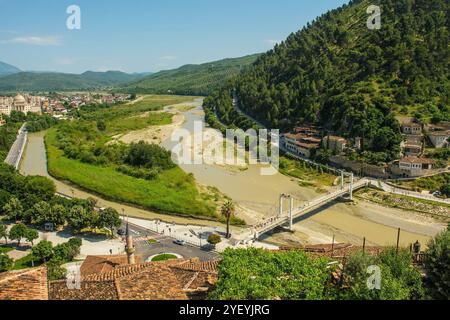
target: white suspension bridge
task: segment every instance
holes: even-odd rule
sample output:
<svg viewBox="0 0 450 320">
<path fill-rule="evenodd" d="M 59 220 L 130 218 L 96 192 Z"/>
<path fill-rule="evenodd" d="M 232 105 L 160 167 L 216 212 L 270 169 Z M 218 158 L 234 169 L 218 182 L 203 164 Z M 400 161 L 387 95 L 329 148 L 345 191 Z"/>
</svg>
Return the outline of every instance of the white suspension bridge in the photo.
<svg viewBox="0 0 450 320">
<path fill-rule="evenodd" d="M 238 235 L 233 239 L 237 243 L 243 243 L 260 238 L 264 234 L 269 232 L 279 227 L 285 227 L 291 231 L 293 228 L 294 220 L 306 215 L 314 210 L 318 209 L 340 198 L 348 196 L 348 200 L 352 201 L 354 191 L 367 187 L 371 184 L 371 180 L 365 178 L 360 180 L 356 181 L 353 174 L 341 171 L 340 187 L 336 190 L 317 198 L 307 202 L 303 202 L 300 206 L 295 206 L 295 196 L 283 194 L 280 197 L 276 215 L 263 221 L 255 226 L 250 230 Z M 350 182 L 346 184 L 345 181 L 345 176 L 350 177 Z M 284 209 L 284 205 L 287 200 L 288 203 L 287 210 Z"/>
</svg>

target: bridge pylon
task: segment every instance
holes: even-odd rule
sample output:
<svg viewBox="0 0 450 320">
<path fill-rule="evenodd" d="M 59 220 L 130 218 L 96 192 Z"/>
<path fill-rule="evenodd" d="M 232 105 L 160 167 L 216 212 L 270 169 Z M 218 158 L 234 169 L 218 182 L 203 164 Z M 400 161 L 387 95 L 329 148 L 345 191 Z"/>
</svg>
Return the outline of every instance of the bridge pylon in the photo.
<svg viewBox="0 0 450 320">
<path fill-rule="evenodd" d="M 284 199 L 289 200 L 288 214 L 289 230 L 292 231 L 293 229 L 293 221 L 294 201 L 294 197 L 291 195 L 285 194 L 281 194 L 279 200 L 279 216 L 281 217 L 283 214 L 283 201 L 286 200 Z"/>
</svg>

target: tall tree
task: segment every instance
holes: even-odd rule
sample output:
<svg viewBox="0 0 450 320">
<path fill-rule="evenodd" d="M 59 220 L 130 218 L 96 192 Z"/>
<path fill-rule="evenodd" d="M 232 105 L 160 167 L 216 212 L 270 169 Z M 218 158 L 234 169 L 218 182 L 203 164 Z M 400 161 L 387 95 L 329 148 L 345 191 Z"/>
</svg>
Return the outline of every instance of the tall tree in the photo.
<svg viewBox="0 0 450 320">
<path fill-rule="evenodd" d="M 0 238 L 4 238 L 5 239 L 5 243 L 8 244 L 8 233 L 9 235 L 8 231 L 7 226 L 1 223 L 0 224 Z"/>
<path fill-rule="evenodd" d="M 99 227 L 104 228 L 109 228 L 111 233 L 111 237 L 115 236 L 114 235 L 114 228 L 116 228 L 120 227 L 122 221 L 121 221 L 119 213 L 114 209 L 112 208 L 108 208 L 106 209 L 101 211 L 99 215 L 98 224 Z"/>
<path fill-rule="evenodd" d="M 8 218 L 8 219 L 18 221 L 22 218 L 23 212 L 23 207 L 19 199 L 15 197 L 12 197 L 5 205 L 3 209 L 3 210 Z"/>
<path fill-rule="evenodd" d="M 221 208 L 221 213 L 224 218 L 225 216 L 227 229 L 226 232 L 226 238 L 230 238 L 230 222 L 235 213 L 235 205 L 233 202 L 229 201 L 228 200 Z"/>
<path fill-rule="evenodd" d="M 9 233 L 9 238 L 12 240 L 16 240 L 17 242 L 18 247 L 20 247 L 21 240 L 27 236 L 28 230 L 28 229 L 24 224 L 20 223 L 15 225 L 11 228 L 11 229 Z"/>
</svg>

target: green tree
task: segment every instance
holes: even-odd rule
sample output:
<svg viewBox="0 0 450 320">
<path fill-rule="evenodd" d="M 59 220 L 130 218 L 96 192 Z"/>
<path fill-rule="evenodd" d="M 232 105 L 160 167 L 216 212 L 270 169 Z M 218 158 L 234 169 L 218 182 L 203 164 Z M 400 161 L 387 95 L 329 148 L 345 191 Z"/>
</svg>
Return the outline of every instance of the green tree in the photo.
<svg viewBox="0 0 450 320">
<path fill-rule="evenodd" d="M 68 222 L 71 227 L 77 231 L 79 231 L 83 229 L 91 226 L 91 218 L 88 213 L 88 212 L 84 207 L 80 206 L 75 206 L 70 209 L 70 211 L 68 217 Z"/>
<path fill-rule="evenodd" d="M 111 237 L 115 236 L 114 235 L 114 228 L 116 228 L 120 227 L 121 223 L 122 223 L 120 217 L 119 213 L 114 209 L 112 208 L 105 208 L 107 209 L 101 211 L 99 215 L 98 224 L 99 228 L 109 228 L 111 233 Z"/>
<path fill-rule="evenodd" d="M 397 256 L 396 249 L 389 248 L 378 256 L 374 256 L 360 252 L 350 255 L 343 271 L 342 282 L 331 289 L 330 298 L 341 300 L 401 300 L 422 299 L 424 292 L 420 273 L 412 264 L 412 256 L 408 250 L 400 250 Z M 380 268 L 381 274 L 381 289 L 376 289 L 369 288 L 367 281 L 371 275 L 368 271 L 370 266 L 376 266 Z"/>
<path fill-rule="evenodd" d="M 26 237 L 28 232 L 28 229 L 24 224 L 20 223 L 15 225 L 10 229 L 9 236 L 9 238 L 12 240 L 16 240 L 17 242 L 17 244 L 20 248 L 20 243 L 22 239 Z"/>
<path fill-rule="evenodd" d="M 5 213 L 8 219 L 12 220 L 17 221 L 22 218 L 23 211 L 23 207 L 20 201 L 20 200 L 15 197 L 13 197 L 4 205 L 3 210 Z"/>
<path fill-rule="evenodd" d="M 324 298 L 324 290 L 329 274 L 327 270 L 327 260 L 322 258 L 314 259 L 299 251 L 281 252 L 271 252 L 260 249 L 250 248 L 252 249 L 227 249 L 224 253 L 219 269 L 218 281 L 216 287 L 209 298 L 220 300 L 271 300 L 275 299 L 290 300 L 320 300 Z"/>
<path fill-rule="evenodd" d="M 97 127 L 99 131 L 105 131 L 106 129 L 106 124 L 104 120 L 98 120 L 97 123 Z"/>
<path fill-rule="evenodd" d="M 28 229 L 26 233 L 25 238 L 25 239 L 32 244 L 33 247 L 34 245 L 34 241 L 39 238 L 39 234 L 37 230 L 29 228 Z"/>
<path fill-rule="evenodd" d="M 440 191 L 442 191 L 440 192 L 448 198 L 450 198 L 450 184 L 445 184 L 447 185 L 442 186 Z"/>
<path fill-rule="evenodd" d="M 32 255 L 40 261 L 46 262 L 47 261 L 53 256 L 53 246 L 52 242 L 45 240 L 41 241 L 37 245 L 32 248 Z"/>
<path fill-rule="evenodd" d="M 230 238 L 230 222 L 235 213 L 235 206 L 233 202 L 229 201 L 230 202 L 226 202 L 221 208 L 221 212 L 222 216 L 226 219 L 226 237 L 227 239 Z"/>
<path fill-rule="evenodd" d="M 38 198 L 42 200 L 47 201 L 51 200 L 54 196 L 56 192 L 56 187 L 54 183 L 49 179 L 44 177 L 38 176 L 27 177 L 25 188 L 25 191 L 29 194 L 33 194 Z"/>
<path fill-rule="evenodd" d="M 50 222 L 54 224 L 57 228 L 58 227 L 64 226 L 65 223 L 67 218 L 67 212 L 66 208 L 62 205 L 57 204 L 53 206 L 51 210 L 51 215 Z"/>
<path fill-rule="evenodd" d="M 12 268 L 13 264 L 13 260 L 10 258 L 5 254 L 0 253 L 0 272 L 4 272 L 9 270 Z"/>
<path fill-rule="evenodd" d="M 222 241 L 221 237 L 217 234 L 211 234 L 208 238 L 208 240 L 207 240 L 209 244 L 214 245 L 214 246 L 218 244 Z"/>
<path fill-rule="evenodd" d="M 8 231 L 7 226 L 1 223 L 0 224 L 0 238 L 4 238 L 5 239 L 5 243 L 8 244 L 8 233 L 9 235 Z"/>
<path fill-rule="evenodd" d="M 73 260 L 80 252 L 82 242 L 80 238 L 72 238 L 74 239 L 70 239 L 67 243 L 60 244 L 54 247 L 54 258 L 64 262 L 69 262 Z"/>
<path fill-rule="evenodd" d="M 54 257 L 49 261 L 48 261 L 46 265 L 47 267 L 47 275 L 49 280 L 52 281 L 61 280 L 65 279 L 67 273 L 66 269 L 61 266 L 64 262 L 55 257 Z"/>
<path fill-rule="evenodd" d="M 48 222 L 50 222 L 51 208 L 50 203 L 43 201 L 40 202 L 35 204 L 32 209 L 32 222 L 38 225 L 42 225 Z"/>
<path fill-rule="evenodd" d="M 425 257 L 425 268 L 427 272 L 427 278 L 428 276 L 427 284 L 431 297 L 440 300 L 448 300 L 450 297 L 450 225 L 449 229 L 443 232 L 430 242 Z"/>
</svg>

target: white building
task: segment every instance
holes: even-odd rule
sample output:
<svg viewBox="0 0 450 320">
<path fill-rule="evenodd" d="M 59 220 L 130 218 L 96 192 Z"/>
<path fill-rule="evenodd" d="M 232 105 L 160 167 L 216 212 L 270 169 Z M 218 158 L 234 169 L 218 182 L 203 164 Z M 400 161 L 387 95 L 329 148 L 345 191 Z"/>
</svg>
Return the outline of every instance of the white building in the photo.
<svg viewBox="0 0 450 320">
<path fill-rule="evenodd" d="M 437 131 L 429 134 L 429 138 L 435 148 L 443 148 L 449 146 L 449 144 L 448 140 L 450 137 L 450 131 Z"/>
<path fill-rule="evenodd" d="M 31 112 L 34 113 L 41 113 L 41 97 L 29 96 L 24 97 L 22 94 L 17 94 L 14 98 L 8 97 L 0 97 L 0 114 L 9 116 L 12 111 L 18 111 L 27 114 Z"/>
</svg>

